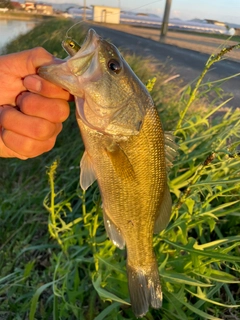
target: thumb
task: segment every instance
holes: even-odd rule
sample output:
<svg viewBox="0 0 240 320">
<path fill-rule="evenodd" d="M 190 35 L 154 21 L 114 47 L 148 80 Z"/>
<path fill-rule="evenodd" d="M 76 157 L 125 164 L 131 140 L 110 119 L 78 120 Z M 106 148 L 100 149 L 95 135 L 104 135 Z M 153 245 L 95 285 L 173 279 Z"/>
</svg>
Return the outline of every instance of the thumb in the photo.
<svg viewBox="0 0 240 320">
<path fill-rule="evenodd" d="M 71 96 L 68 91 L 65 90 L 51 83 L 46 80 L 35 74 L 34 75 L 30 75 L 26 76 L 23 80 L 23 84 L 26 89 L 31 92 L 50 98 L 54 98 L 68 100 L 72 100 Z"/>
<path fill-rule="evenodd" d="M 59 64 L 65 61 L 54 56 L 44 49 L 45 48 L 39 47 L 37 47 L 35 48 L 21 52 L 25 55 L 26 55 L 27 64 L 27 68 L 29 72 L 29 74 L 34 73 L 36 73 L 38 68 L 43 65 L 58 64 Z"/>
<path fill-rule="evenodd" d="M 29 50 L 28 51 L 28 57 L 27 61 L 28 67 L 28 74 L 24 76 L 23 83 L 24 87 L 28 90 L 34 93 L 37 93 L 46 97 L 51 98 L 58 98 L 62 99 L 69 100 L 70 94 L 66 91 L 42 78 L 36 74 L 37 70 L 40 66 L 45 65 L 61 63 L 63 61 L 56 58 L 44 49 L 39 47 Z"/>
<path fill-rule="evenodd" d="M 53 63 L 55 57 L 43 48 L 41 47 L 38 47 L 31 49 L 24 52 L 27 56 L 27 68 L 29 72 L 29 74 L 34 73 L 36 73 L 38 67 L 40 67 L 40 66 Z"/>
<path fill-rule="evenodd" d="M 54 62 L 56 58 L 47 51 L 41 47 L 37 47 L 29 50 L 25 50 L 20 52 L 14 53 L 9 54 L 1 56 L 2 61 L 1 64 L 1 73 L 3 67 L 4 73 L 8 75 L 14 76 L 21 79 L 30 74 L 36 74 L 38 67 L 45 65 L 50 64 Z M 5 71 L 4 69 L 5 66 Z"/>
</svg>

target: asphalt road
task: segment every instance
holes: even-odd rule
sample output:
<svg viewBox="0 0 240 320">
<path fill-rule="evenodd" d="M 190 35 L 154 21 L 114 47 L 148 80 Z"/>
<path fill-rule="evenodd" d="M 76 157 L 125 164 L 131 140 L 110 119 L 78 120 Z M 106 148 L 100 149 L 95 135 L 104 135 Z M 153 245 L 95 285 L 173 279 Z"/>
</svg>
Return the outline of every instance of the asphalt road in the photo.
<svg viewBox="0 0 240 320">
<path fill-rule="evenodd" d="M 187 84 L 197 79 L 204 68 L 205 64 L 209 57 L 209 55 L 163 43 L 124 32 L 95 24 L 93 27 L 99 35 L 110 40 L 114 44 L 118 47 L 128 51 L 128 52 L 147 57 L 151 56 L 158 60 L 160 63 L 165 65 L 165 71 L 169 71 L 170 75 L 179 74 L 184 84 Z M 226 59 L 215 64 L 206 76 L 204 82 L 220 80 L 234 75 L 240 72 L 240 62 L 231 61 Z M 222 87 L 226 93 L 232 93 L 235 97 L 226 105 L 229 106 L 240 107 L 240 76 L 239 76 L 224 82 Z"/>
</svg>

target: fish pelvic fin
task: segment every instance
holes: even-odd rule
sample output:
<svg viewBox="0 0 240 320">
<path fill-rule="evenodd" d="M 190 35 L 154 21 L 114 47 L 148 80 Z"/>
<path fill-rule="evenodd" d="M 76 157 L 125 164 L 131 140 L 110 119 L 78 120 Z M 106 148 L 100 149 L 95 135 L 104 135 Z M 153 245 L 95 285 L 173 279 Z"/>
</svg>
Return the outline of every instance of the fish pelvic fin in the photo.
<svg viewBox="0 0 240 320">
<path fill-rule="evenodd" d="M 125 245 L 125 241 L 122 235 L 121 231 L 112 221 L 106 213 L 107 212 L 103 211 L 104 223 L 106 231 L 108 236 L 115 246 L 116 246 L 120 249 L 124 249 Z"/>
<path fill-rule="evenodd" d="M 84 191 L 87 190 L 90 185 L 92 185 L 96 178 L 93 166 L 90 158 L 87 152 L 85 151 L 82 158 L 80 162 L 80 185 L 81 187 Z"/>
<path fill-rule="evenodd" d="M 170 218 L 172 209 L 172 201 L 168 185 L 166 183 L 166 187 L 165 187 L 163 196 L 162 200 L 157 217 L 156 218 L 154 228 L 154 233 L 157 234 L 166 228 Z"/>
<path fill-rule="evenodd" d="M 172 166 L 172 162 L 173 162 L 178 152 L 178 148 L 179 148 L 175 141 L 175 137 L 172 132 L 165 132 L 164 134 L 165 148 L 166 166 L 167 170 L 168 169 Z"/>
<path fill-rule="evenodd" d="M 145 269 L 140 267 L 134 267 L 128 264 L 127 265 L 128 284 L 131 304 L 133 312 L 136 317 L 143 317 L 148 311 L 150 306 L 158 310 L 162 305 L 162 292 L 160 283 L 159 274 L 156 261 L 154 259 L 151 266 Z"/>
</svg>

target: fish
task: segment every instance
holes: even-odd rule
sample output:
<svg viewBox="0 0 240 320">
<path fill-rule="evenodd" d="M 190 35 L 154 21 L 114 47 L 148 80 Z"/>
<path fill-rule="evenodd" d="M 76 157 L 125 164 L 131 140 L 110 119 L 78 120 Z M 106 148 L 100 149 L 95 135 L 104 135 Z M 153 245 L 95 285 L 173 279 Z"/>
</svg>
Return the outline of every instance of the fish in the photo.
<svg viewBox="0 0 240 320">
<path fill-rule="evenodd" d="M 85 41 L 79 49 L 67 50 L 71 57 L 62 63 L 42 66 L 38 69 L 39 76 L 67 90 L 75 97 L 76 111 L 76 116 L 85 148 L 80 164 L 80 185 L 83 190 L 87 190 L 96 179 L 100 191 L 102 203 L 104 224 L 108 236 L 117 247 L 121 249 L 127 248 L 127 260 L 126 264 L 129 294 L 133 312 L 138 317 L 143 317 L 151 307 L 158 309 L 162 306 L 162 292 L 157 262 L 153 247 L 153 234 L 165 229 L 169 221 L 172 207 L 172 201 L 168 185 L 167 170 L 176 155 L 176 146 L 172 133 L 164 133 L 160 118 L 149 92 L 124 59 L 116 46 L 107 41 L 97 34 L 93 29 L 89 29 Z"/>
</svg>

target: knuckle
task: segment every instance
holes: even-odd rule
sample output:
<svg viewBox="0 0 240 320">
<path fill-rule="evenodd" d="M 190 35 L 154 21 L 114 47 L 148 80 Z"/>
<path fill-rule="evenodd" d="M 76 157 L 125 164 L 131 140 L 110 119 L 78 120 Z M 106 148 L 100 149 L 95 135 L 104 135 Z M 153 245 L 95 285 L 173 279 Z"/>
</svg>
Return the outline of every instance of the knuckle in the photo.
<svg viewBox="0 0 240 320">
<path fill-rule="evenodd" d="M 13 113 L 14 111 L 12 107 L 6 107 L 1 110 L 0 117 L 0 123 L 4 128 L 10 121 L 11 123 Z"/>
<path fill-rule="evenodd" d="M 62 123 L 58 123 L 56 126 L 56 135 L 57 135 L 61 132 L 63 127 Z"/>
<path fill-rule="evenodd" d="M 28 65 L 30 66 L 30 70 L 35 70 L 40 66 L 44 64 L 52 61 L 52 55 L 42 47 L 37 47 L 30 50 L 29 53 L 27 64 Z"/>
<path fill-rule="evenodd" d="M 2 141 L 6 147 L 10 150 L 19 154 L 19 156 L 18 157 L 22 159 L 33 158 L 42 154 L 42 153 L 50 151 L 54 146 L 55 145 L 56 137 L 53 137 L 45 141 L 40 141 L 30 138 L 24 136 L 20 136 L 11 131 L 7 130 L 3 130 L 2 135 Z"/>
<path fill-rule="evenodd" d="M 62 100 L 58 100 L 57 102 L 56 100 L 56 106 L 55 110 L 57 110 L 57 112 L 56 116 L 57 116 L 56 120 L 58 120 L 55 122 L 61 122 L 65 121 L 68 117 L 70 112 L 68 103 L 66 101 Z"/>
<path fill-rule="evenodd" d="M 2 140 L 5 146 L 10 149 L 14 151 L 19 153 L 24 156 L 28 156 L 32 153 L 34 148 L 34 144 L 32 140 L 26 137 L 20 137 L 16 135 L 11 131 L 7 130 L 3 130 L 2 135 Z"/>
<path fill-rule="evenodd" d="M 50 139 L 52 140 L 42 141 L 36 141 L 28 139 L 28 142 L 27 140 L 23 143 L 22 148 L 22 154 L 30 158 L 33 158 L 38 156 L 44 153 L 49 151 L 53 148 L 55 144 L 55 140 Z"/>
<path fill-rule="evenodd" d="M 36 47 L 32 49 L 31 48 L 33 55 L 45 55 L 49 56 L 50 55 L 43 47 L 37 46 L 39 47 Z"/>
<path fill-rule="evenodd" d="M 29 139 L 23 139 L 21 143 L 21 153 L 26 156 L 31 157 L 34 152 L 35 147 L 34 142 L 33 140 Z"/>
<path fill-rule="evenodd" d="M 39 46 L 36 47 L 32 50 L 36 50 L 36 52 L 47 52 L 43 47 Z"/>
<path fill-rule="evenodd" d="M 48 141 L 48 142 L 45 147 L 45 152 L 49 151 L 54 147 L 56 140 L 57 139 L 51 139 L 49 140 Z"/>
<path fill-rule="evenodd" d="M 17 104 L 22 112 L 26 114 L 27 114 L 30 106 L 31 106 L 32 94 L 29 92 L 24 92 L 18 97 L 17 102 Z"/>
<path fill-rule="evenodd" d="M 55 129 L 55 124 L 49 122 L 42 119 L 40 120 L 42 121 L 38 121 L 38 123 L 34 128 L 34 135 L 36 139 L 41 140 L 47 140 L 54 135 Z"/>
<path fill-rule="evenodd" d="M 51 150 L 54 147 L 56 139 L 49 139 L 49 140 L 39 143 L 41 144 L 35 145 L 35 146 L 33 151 L 30 157 L 32 157 L 32 158 L 40 155 Z"/>
<path fill-rule="evenodd" d="M 2 129 L 1 137 L 3 142 L 6 147 L 9 147 L 9 144 L 8 139 L 9 141 L 8 136 L 8 131 L 4 129 L 3 131 Z"/>
<path fill-rule="evenodd" d="M 61 121 L 65 121 L 69 116 L 70 112 L 69 104 L 65 101 L 64 102 L 64 107 L 62 109 L 62 118 L 60 119 L 64 119 Z"/>
</svg>

